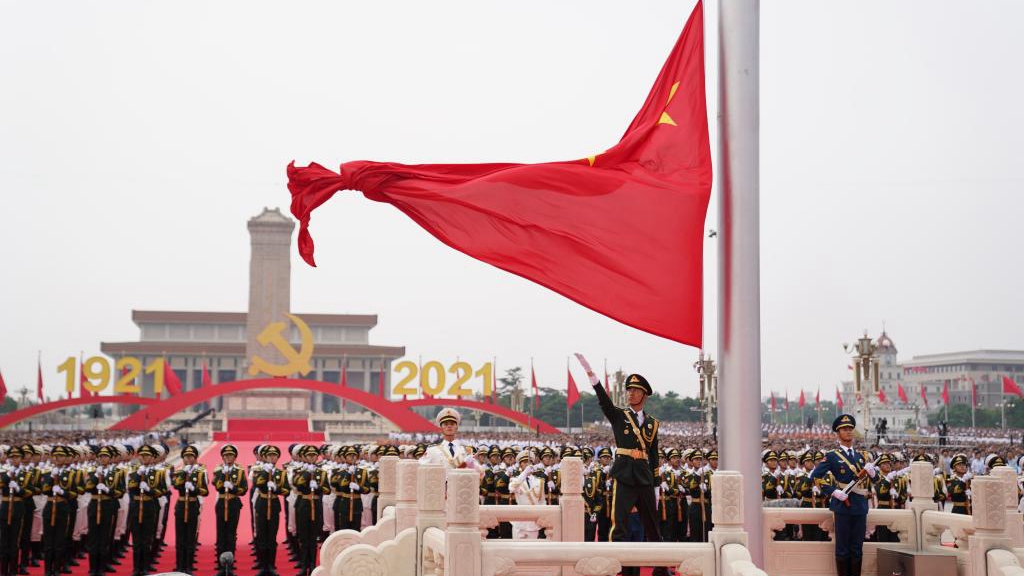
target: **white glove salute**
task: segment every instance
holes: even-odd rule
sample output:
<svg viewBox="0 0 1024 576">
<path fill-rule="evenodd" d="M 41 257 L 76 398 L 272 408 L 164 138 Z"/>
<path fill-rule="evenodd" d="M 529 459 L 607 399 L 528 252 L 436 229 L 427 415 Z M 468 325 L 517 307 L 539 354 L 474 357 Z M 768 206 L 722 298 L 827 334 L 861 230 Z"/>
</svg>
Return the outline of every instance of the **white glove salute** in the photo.
<svg viewBox="0 0 1024 576">
<path fill-rule="evenodd" d="M 832 497 L 842 502 L 848 500 L 848 494 L 841 490 L 836 489 L 832 493 Z"/>
<path fill-rule="evenodd" d="M 319 486 L 319 484 L 314 480 L 310 482 L 310 486 L 311 490 L 318 490 Z"/>
<path fill-rule="evenodd" d="M 352 492 L 357 492 L 361 490 L 361 488 L 359 484 L 354 482 L 350 482 L 349 487 Z"/>
<path fill-rule="evenodd" d="M 865 472 L 872 478 L 876 477 L 877 471 L 877 467 L 872 463 L 867 463 L 864 467 Z"/>
<path fill-rule="evenodd" d="M 276 491 L 277 490 L 277 486 L 275 482 L 271 481 L 270 480 L 267 484 L 268 489 L 272 491 Z"/>
<path fill-rule="evenodd" d="M 187 493 L 190 493 L 195 491 L 195 487 L 193 483 L 189 481 L 187 481 L 184 485 L 185 489 Z"/>
<path fill-rule="evenodd" d="M 227 490 L 233 490 L 234 487 L 234 483 L 229 481 L 225 481 L 223 484 L 224 489 Z"/>
<path fill-rule="evenodd" d="M 146 481 L 142 481 L 141 483 L 140 481 L 139 487 L 140 491 L 145 493 L 150 491 L 150 487 Z"/>
</svg>

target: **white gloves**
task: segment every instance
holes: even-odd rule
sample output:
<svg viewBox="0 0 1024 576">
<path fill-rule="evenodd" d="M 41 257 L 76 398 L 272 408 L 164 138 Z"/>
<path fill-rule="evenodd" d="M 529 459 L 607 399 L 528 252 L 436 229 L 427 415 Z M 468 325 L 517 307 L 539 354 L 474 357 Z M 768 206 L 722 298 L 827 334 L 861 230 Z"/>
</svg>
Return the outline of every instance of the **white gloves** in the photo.
<svg viewBox="0 0 1024 576">
<path fill-rule="evenodd" d="M 832 497 L 842 502 L 848 500 L 848 494 L 841 490 L 836 489 L 832 493 Z"/>
<path fill-rule="evenodd" d="M 597 521 L 597 517 L 596 513 L 591 513 L 590 516 L 590 522 L 594 523 L 595 522 Z"/>
<path fill-rule="evenodd" d="M 97 492 L 104 493 L 108 493 L 110 488 L 103 483 L 98 483 L 96 487 Z"/>
<path fill-rule="evenodd" d="M 812 487 L 812 494 L 816 495 L 820 495 L 821 491 L 819 487 L 816 485 Z"/>
<path fill-rule="evenodd" d="M 864 467 L 865 472 L 872 478 L 876 477 L 877 471 L 877 467 L 872 463 L 867 463 Z"/>
<path fill-rule="evenodd" d="M 58 485 L 54 485 L 52 489 L 54 495 L 58 496 L 62 496 L 65 493 L 62 487 Z"/>
<path fill-rule="evenodd" d="M 310 482 L 310 486 L 311 490 L 315 490 L 314 491 L 319 489 L 319 484 L 314 480 Z"/>
<path fill-rule="evenodd" d="M 885 476 L 886 480 L 890 482 L 895 478 L 896 472 L 892 471 Z"/>
<path fill-rule="evenodd" d="M 606 487 L 607 489 L 611 489 L 612 487 L 612 481 L 613 480 L 610 479 L 606 480 Z"/>
<path fill-rule="evenodd" d="M 184 485 L 186 492 L 190 493 L 196 490 L 194 484 L 189 481 L 187 481 Z"/>
<path fill-rule="evenodd" d="M 603 467 L 603 471 L 606 473 L 609 473 L 610 471 L 611 466 L 609 465 L 607 465 Z"/>
<path fill-rule="evenodd" d="M 13 493 L 18 493 L 21 489 L 17 482 L 13 481 L 11 481 L 8 486 L 9 486 L 9 490 Z"/>
<path fill-rule="evenodd" d="M 270 480 L 267 484 L 268 489 L 271 491 L 275 491 L 277 490 L 277 486 L 275 482 L 271 481 Z"/>
<path fill-rule="evenodd" d="M 969 498 L 973 497 L 972 496 L 972 490 L 969 489 L 965 491 L 966 496 Z"/>
<path fill-rule="evenodd" d="M 782 488 L 781 484 L 776 486 L 776 490 L 779 495 L 782 495 L 784 491 L 783 486 Z"/>
<path fill-rule="evenodd" d="M 139 483 L 139 487 L 140 491 L 145 493 L 150 491 L 150 487 L 147 482 L 143 481 Z"/>
<path fill-rule="evenodd" d="M 702 482 L 702 483 L 699 484 L 699 487 L 702 492 L 707 490 L 706 484 Z"/>
<path fill-rule="evenodd" d="M 973 476 L 974 475 L 970 472 L 967 472 L 963 477 L 963 479 L 965 482 L 970 480 Z"/>
<path fill-rule="evenodd" d="M 234 486 L 233 482 L 227 481 L 226 480 L 223 484 L 224 489 L 227 490 L 233 490 Z"/>
<path fill-rule="evenodd" d="M 661 489 L 663 492 L 667 492 L 669 491 L 669 487 L 666 482 L 662 482 L 660 485 Z"/>
<path fill-rule="evenodd" d="M 357 492 L 361 490 L 361 488 L 359 484 L 354 482 L 350 482 L 349 487 L 350 491 L 355 492 Z"/>
<path fill-rule="evenodd" d="M 554 490 L 555 488 L 555 483 L 551 480 L 550 479 L 547 483 L 547 486 L 549 490 Z"/>
</svg>

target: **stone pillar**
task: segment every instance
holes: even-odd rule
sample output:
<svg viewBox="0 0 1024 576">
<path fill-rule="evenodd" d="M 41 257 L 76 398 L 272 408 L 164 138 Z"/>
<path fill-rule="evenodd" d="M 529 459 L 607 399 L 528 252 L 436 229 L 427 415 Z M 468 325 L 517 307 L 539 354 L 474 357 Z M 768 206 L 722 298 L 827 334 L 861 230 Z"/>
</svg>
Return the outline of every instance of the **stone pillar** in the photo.
<svg viewBox="0 0 1024 576">
<path fill-rule="evenodd" d="M 1006 530 L 1015 547 L 1024 547 L 1024 517 L 1017 509 L 1019 502 L 1016 497 L 1017 491 L 1017 476 L 1010 467 L 996 467 L 991 470 L 991 476 L 1000 479 L 1004 484 L 1004 490 L 1010 497 L 1005 499 L 1006 511 Z"/>
<path fill-rule="evenodd" d="M 397 486 L 396 507 L 396 535 L 406 528 L 416 527 L 417 518 L 417 499 L 419 462 L 415 460 L 401 460 L 396 465 L 396 482 Z"/>
<path fill-rule="evenodd" d="M 276 208 L 272 210 L 265 208 L 262 213 L 248 221 L 251 243 L 250 275 L 249 280 L 249 302 L 246 331 L 246 357 L 250 358 L 256 353 L 269 362 L 285 364 L 285 357 L 276 349 L 260 345 L 257 339 L 260 332 L 272 322 L 288 322 L 286 315 L 290 310 L 290 259 L 291 237 L 295 224 L 292 219 L 284 215 Z"/>
<path fill-rule="evenodd" d="M 722 558 L 721 548 L 728 544 L 739 544 L 747 548 L 749 534 L 744 529 L 744 496 L 743 477 L 738 471 L 718 470 L 711 477 L 712 509 L 712 519 L 713 527 L 709 535 L 709 541 L 715 546 L 716 558 Z M 761 538 L 761 534 L 753 534 L 753 538 Z M 717 573 L 721 574 L 720 561 Z M 761 514 L 760 505 L 757 512 Z"/>
<path fill-rule="evenodd" d="M 1001 479 L 990 476 L 978 476 L 971 481 L 972 499 L 972 518 L 975 531 L 968 539 L 970 574 L 986 574 L 987 552 L 993 549 L 1001 549 L 1012 550 L 1012 540 L 1006 536 L 1006 507 L 1005 502 L 1008 497 L 1005 484 Z M 1012 494 L 1016 495 L 1015 487 Z"/>
<path fill-rule="evenodd" d="M 445 553 L 445 576 L 479 576 L 482 570 L 481 537 L 479 528 L 480 516 L 479 492 L 480 474 L 474 469 L 453 469 L 447 471 L 447 523 Z"/>
<path fill-rule="evenodd" d="M 561 533 L 561 541 L 566 542 L 583 542 L 583 520 L 585 512 L 585 507 L 582 495 L 583 483 L 583 467 L 582 460 L 578 457 L 569 457 L 561 460 L 560 469 L 561 493 L 559 498 Z M 576 576 L 576 571 L 570 566 L 562 566 L 562 576 Z"/>
<path fill-rule="evenodd" d="M 438 464 L 420 464 L 415 461 L 418 467 L 416 483 L 417 483 L 417 499 L 418 505 L 416 521 L 417 535 L 417 547 L 416 551 L 417 565 L 417 576 L 423 576 L 423 564 L 418 560 L 423 558 L 423 533 L 429 528 L 434 527 L 445 530 L 445 508 L 446 480 L 445 476 L 446 468 Z M 479 496 L 477 492 L 477 500 Z"/>
<path fill-rule="evenodd" d="M 934 468 L 930 462 L 912 462 L 910 476 L 910 490 L 912 498 L 910 509 L 914 511 L 915 521 L 915 528 L 917 533 L 918 551 L 924 544 L 921 517 L 924 511 L 937 509 L 936 505 L 932 499 L 934 495 Z"/>
<path fill-rule="evenodd" d="M 399 462 L 399 458 L 395 456 L 384 456 L 379 460 L 378 477 L 378 492 L 376 516 L 378 519 L 382 518 L 384 509 L 388 506 L 394 505 L 396 501 L 396 482 L 397 466 Z"/>
</svg>

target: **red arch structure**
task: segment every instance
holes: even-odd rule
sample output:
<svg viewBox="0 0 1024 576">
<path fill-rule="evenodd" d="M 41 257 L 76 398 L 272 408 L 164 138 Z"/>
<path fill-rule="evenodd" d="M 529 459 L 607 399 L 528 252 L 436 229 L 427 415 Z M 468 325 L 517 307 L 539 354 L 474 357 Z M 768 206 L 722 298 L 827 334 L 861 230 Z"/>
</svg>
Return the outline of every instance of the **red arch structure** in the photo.
<svg viewBox="0 0 1024 576">
<path fill-rule="evenodd" d="M 152 405 L 158 403 L 158 399 L 141 397 L 134 395 L 115 395 L 113 396 L 97 396 L 73 398 L 66 399 L 32 405 L 0 416 L 0 429 L 38 415 L 73 407 L 103 404 Z"/>
<path fill-rule="evenodd" d="M 546 433 L 558 433 L 557 429 L 546 423 L 505 407 L 471 400 L 434 398 L 398 401 L 389 401 L 377 395 L 360 390 L 322 381 L 298 379 L 268 378 L 221 383 L 214 386 L 201 387 L 163 399 L 146 398 L 133 395 L 98 396 L 60 400 L 31 406 L 0 416 L 0 429 L 40 414 L 73 407 L 107 403 L 142 405 L 142 409 L 113 425 L 111 430 L 145 430 L 153 427 L 179 412 L 197 404 L 222 396 L 243 391 L 274 388 L 307 390 L 335 396 L 356 403 L 388 420 L 404 432 L 431 432 L 437 429 L 433 423 L 411 409 L 418 406 L 450 406 L 485 412 Z"/>
<path fill-rule="evenodd" d="M 426 406 L 447 406 L 465 408 L 495 415 L 540 432 L 553 434 L 560 433 L 558 429 L 544 421 L 534 418 L 532 419 L 527 415 L 503 406 L 470 400 L 442 398 L 428 398 L 393 402 L 407 407 Z"/>
</svg>

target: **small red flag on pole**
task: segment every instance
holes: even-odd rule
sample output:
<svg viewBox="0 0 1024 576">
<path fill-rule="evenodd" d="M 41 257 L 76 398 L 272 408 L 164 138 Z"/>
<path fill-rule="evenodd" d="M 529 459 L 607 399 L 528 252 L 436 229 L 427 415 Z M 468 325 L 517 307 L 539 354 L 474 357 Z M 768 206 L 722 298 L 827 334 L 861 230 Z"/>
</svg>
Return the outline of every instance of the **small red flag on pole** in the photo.
<svg viewBox="0 0 1024 576">
<path fill-rule="evenodd" d="M 898 382 L 898 391 L 897 389 L 899 400 L 904 403 L 908 403 L 908 397 L 905 391 L 900 382 Z"/>
<path fill-rule="evenodd" d="M 880 388 L 879 390 L 878 397 L 879 401 L 883 403 L 887 403 L 887 397 L 885 393 L 884 389 Z"/>
<path fill-rule="evenodd" d="M 567 387 L 567 406 L 571 408 L 579 399 L 579 394 L 577 386 L 567 366 L 567 374 L 568 378 Z"/>
<path fill-rule="evenodd" d="M 164 369 L 164 381 L 165 387 L 169 395 L 173 396 L 178 394 L 181 392 L 182 384 L 176 373 L 171 369 L 169 360 L 165 358 L 163 359 Z"/>
<path fill-rule="evenodd" d="M 348 388 L 347 371 L 347 357 L 343 357 L 343 361 L 342 361 L 341 365 L 340 388 Z M 341 402 L 341 410 L 344 411 L 346 410 L 346 400 L 343 396 Z"/>
<path fill-rule="evenodd" d="M 535 410 L 539 408 L 539 389 L 533 365 L 531 360 L 531 382 L 534 399 L 534 406 Z"/>
<path fill-rule="evenodd" d="M 921 383 L 919 390 L 920 388 L 920 395 L 924 403 L 926 411 L 929 407 L 928 398 L 927 398 L 925 386 Z"/>
<path fill-rule="evenodd" d="M 971 388 L 972 396 L 972 407 L 977 407 L 977 389 L 976 384 L 972 378 L 970 378 L 972 389 Z"/>
<path fill-rule="evenodd" d="M 210 373 L 207 364 L 204 359 L 202 365 L 201 386 L 204 387 L 212 386 L 212 381 Z"/>
<path fill-rule="evenodd" d="M 800 394 L 798 401 L 798 407 L 802 409 L 805 405 L 806 401 L 805 400 L 805 396 L 804 391 L 805 390 L 801 389 Z"/>
<path fill-rule="evenodd" d="M 41 367 L 41 353 L 38 362 L 37 385 L 37 397 L 40 403 L 44 400 L 44 388 L 43 377 Z"/>
<path fill-rule="evenodd" d="M 836 402 L 838 410 L 843 410 L 844 406 L 844 402 L 839 388 L 837 385 L 836 392 Z"/>
<path fill-rule="evenodd" d="M 816 409 L 820 409 L 820 384 L 819 386 L 816 393 Z"/>
<path fill-rule="evenodd" d="M 776 410 L 776 400 L 774 396 L 774 391 L 770 392 L 770 409 L 773 414 Z"/>
<path fill-rule="evenodd" d="M 1015 395 L 1019 397 L 1024 398 L 1024 392 L 1017 383 L 1013 381 L 1010 377 L 1006 375 L 1002 376 L 1003 390 L 1003 394 L 1010 394 Z"/>
<path fill-rule="evenodd" d="M 7 388 L 1 373 L 0 374 L 0 403 L 5 402 L 7 395 Z"/>
<path fill-rule="evenodd" d="M 944 404 L 947 406 L 949 405 L 949 382 L 947 379 L 944 383 L 943 389 L 941 397 Z"/>
</svg>

